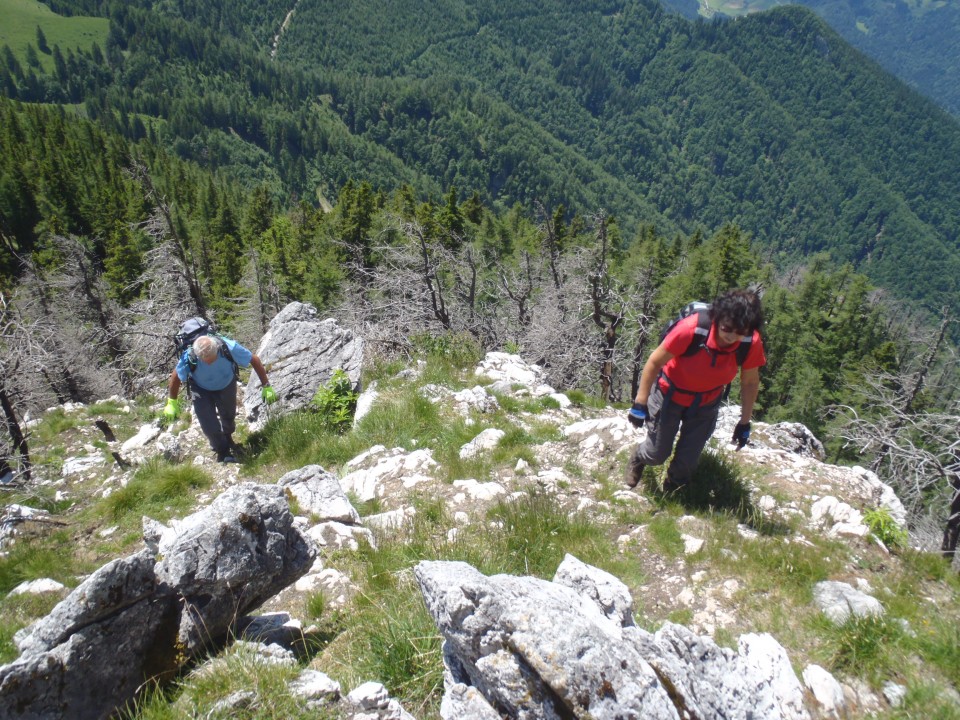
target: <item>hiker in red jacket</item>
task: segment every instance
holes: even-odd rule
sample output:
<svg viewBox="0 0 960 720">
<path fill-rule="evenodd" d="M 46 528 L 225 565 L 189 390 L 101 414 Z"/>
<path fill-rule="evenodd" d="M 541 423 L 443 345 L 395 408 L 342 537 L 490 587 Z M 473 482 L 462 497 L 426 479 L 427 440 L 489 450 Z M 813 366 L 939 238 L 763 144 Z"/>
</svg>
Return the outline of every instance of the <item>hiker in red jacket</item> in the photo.
<svg viewBox="0 0 960 720">
<path fill-rule="evenodd" d="M 733 442 L 742 448 L 749 439 L 751 415 L 759 390 L 759 368 L 767 362 L 758 330 L 762 324 L 760 297 L 750 291 L 734 290 L 719 296 L 709 307 L 690 314 L 671 328 L 645 364 L 634 403 L 628 414 L 628 420 L 637 428 L 647 423 L 648 435 L 632 455 L 627 467 L 626 484 L 633 488 L 639 483 L 645 465 L 662 465 L 670 456 L 678 431 L 679 437 L 664 483 L 664 491 L 674 491 L 689 482 L 704 447 L 714 431 L 726 386 L 741 372 L 741 416 L 733 435 Z"/>
</svg>

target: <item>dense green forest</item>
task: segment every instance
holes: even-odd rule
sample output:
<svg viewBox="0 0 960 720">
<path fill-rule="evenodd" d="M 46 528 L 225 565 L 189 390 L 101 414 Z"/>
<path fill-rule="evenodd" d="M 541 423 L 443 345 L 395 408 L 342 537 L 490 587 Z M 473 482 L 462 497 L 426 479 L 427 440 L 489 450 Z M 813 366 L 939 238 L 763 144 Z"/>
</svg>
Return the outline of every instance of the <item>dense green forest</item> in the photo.
<svg viewBox="0 0 960 720">
<path fill-rule="evenodd" d="M 350 178 L 387 192 L 408 183 L 419 199 L 438 198 L 453 187 L 499 209 L 536 202 L 585 214 L 603 208 L 616 218 L 628 242 L 645 223 L 666 234 L 715 230 L 732 220 L 754 238 L 756 251 L 782 269 L 795 265 L 814 252 L 828 251 L 837 263 L 850 262 L 878 284 L 936 314 L 944 301 L 956 308 L 960 257 L 954 201 L 960 190 L 960 129 L 952 118 L 866 61 L 810 12 L 789 7 L 726 24 L 693 23 L 667 13 L 653 1 L 521 4 L 440 2 L 425 12 L 414 3 L 299 3 L 274 52 L 274 37 L 289 9 L 275 3 L 56 1 L 50 7 L 59 14 L 107 16 L 111 24 L 104 47 L 35 49 L 32 59 L 9 50 L 0 54 L 0 83 L 6 96 L 24 101 L 76 105 L 100 127 L 218 172 L 248 192 L 261 185 L 282 208 L 302 200 L 325 208 Z M 4 212 L 5 233 L 26 252 L 41 236 L 16 211 Z M 37 58 L 50 56 L 52 73 Z"/>
<path fill-rule="evenodd" d="M 956 115 L 960 115 L 960 85 L 956 81 L 960 68 L 960 55 L 956 39 L 960 33 L 960 7 L 957 3 L 932 0 L 795 0 L 791 3 L 811 8 L 848 42 L 875 60 L 885 69 Z M 750 0 L 735 2 L 719 0 L 670 0 L 664 4 L 693 19 L 702 13 L 717 14 L 737 17 L 787 3 L 780 0 Z"/>
</svg>

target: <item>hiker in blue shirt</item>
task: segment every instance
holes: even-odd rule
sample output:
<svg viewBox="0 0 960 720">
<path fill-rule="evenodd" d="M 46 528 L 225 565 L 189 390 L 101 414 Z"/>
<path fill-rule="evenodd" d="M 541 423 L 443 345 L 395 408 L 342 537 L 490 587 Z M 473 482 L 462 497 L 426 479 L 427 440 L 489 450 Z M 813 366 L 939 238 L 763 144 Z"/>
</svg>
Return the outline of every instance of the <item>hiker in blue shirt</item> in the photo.
<svg viewBox="0 0 960 720">
<path fill-rule="evenodd" d="M 238 367 L 251 367 L 258 377 L 262 386 L 261 395 L 267 404 L 277 401 L 277 395 L 269 383 L 265 369 L 258 356 L 232 339 L 213 335 L 203 335 L 195 340 L 190 348 L 184 351 L 170 379 L 168 400 L 162 415 L 169 421 L 174 421 L 179 414 L 178 396 L 181 385 L 188 382 L 197 419 L 220 463 L 236 462 L 236 447 L 232 439 L 237 409 L 237 391 Z"/>
</svg>

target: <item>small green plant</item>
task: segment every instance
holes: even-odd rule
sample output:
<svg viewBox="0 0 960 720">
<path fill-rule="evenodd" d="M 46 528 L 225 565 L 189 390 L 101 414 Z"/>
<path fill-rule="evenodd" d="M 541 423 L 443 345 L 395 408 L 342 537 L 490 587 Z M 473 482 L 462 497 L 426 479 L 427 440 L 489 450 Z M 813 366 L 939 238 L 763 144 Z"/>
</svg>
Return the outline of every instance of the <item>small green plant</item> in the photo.
<svg viewBox="0 0 960 720">
<path fill-rule="evenodd" d="M 647 528 L 651 545 L 662 554 L 669 557 L 679 557 L 684 552 L 684 542 L 674 518 L 665 513 L 659 513 L 653 517 Z"/>
<path fill-rule="evenodd" d="M 908 538 L 907 531 L 900 527 L 892 517 L 886 508 L 875 508 L 864 513 L 863 518 L 866 525 L 874 536 L 890 548 L 902 548 L 906 546 Z"/>
<path fill-rule="evenodd" d="M 359 395 L 353 388 L 353 384 L 345 372 L 341 369 L 337 369 L 332 375 L 328 382 L 318 389 L 310 403 L 320 416 L 322 424 L 337 432 L 345 432 L 350 428 Z"/>
<path fill-rule="evenodd" d="M 410 342 L 418 353 L 429 358 L 442 360 L 460 368 L 467 367 L 476 363 L 482 356 L 482 351 L 475 338 L 466 333 L 447 333 L 436 335 L 428 333 L 420 333 L 410 336 Z"/>
<path fill-rule="evenodd" d="M 831 671 L 839 671 L 869 678 L 876 680 L 888 674 L 899 662 L 901 645 L 904 638 L 903 631 L 897 621 L 876 615 L 852 616 L 842 624 L 836 625 L 825 619 L 821 620 L 825 629 L 825 648 L 827 652 L 827 662 Z"/>
<path fill-rule="evenodd" d="M 327 599 L 322 591 L 318 591 L 311 594 L 307 597 L 305 608 L 308 616 L 311 620 L 320 620 L 324 616 L 327 606 Z"/>
</svg>

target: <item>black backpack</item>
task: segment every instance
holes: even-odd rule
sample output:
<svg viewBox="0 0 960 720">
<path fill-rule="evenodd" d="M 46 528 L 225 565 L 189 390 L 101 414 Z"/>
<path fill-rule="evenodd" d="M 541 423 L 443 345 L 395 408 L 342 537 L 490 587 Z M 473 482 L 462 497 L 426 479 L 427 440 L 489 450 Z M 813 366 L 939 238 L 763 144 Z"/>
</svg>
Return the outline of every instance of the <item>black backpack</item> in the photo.
<svg viewBox="0 0 960 720">
<path fill-rule="evenodd" d="M 661 343 L 679 322 L 694 313 L 698 314 L 698 321 L 694 336 L 686 350 L 680 355 L 684 357 L 693 356 L 705 346 L 711 327 L 710 312 L 711 304 L 701 301 L 694 301 L 689 303 L 679 312 L 678 316 L 667 324 L 661 334 L 660 339 Z M 752 346 L 752 332 L 749 338 L 742 339 L 736 350 L 736 358 L 738 366 L 742 366 L 748 355 Z"/>
<path fill-rule="evenodd" d="M 197 338 L 206 335 L 212 336 L 217 340 L 219 353 L 233 365 L 235 379 L 239 379 L 239 367 L 233 358 L 228 346 L 221 336 L 217 334 L 212 323 L 201 317 L 191 317 L 183 323 L 174 339 L 176 356 L 178 361 L 185 351 L 188 351 L 187 361 L 191 371 L 196 369 L 198 360 L 193 350 L 192 345 Z"/>
</svg>

